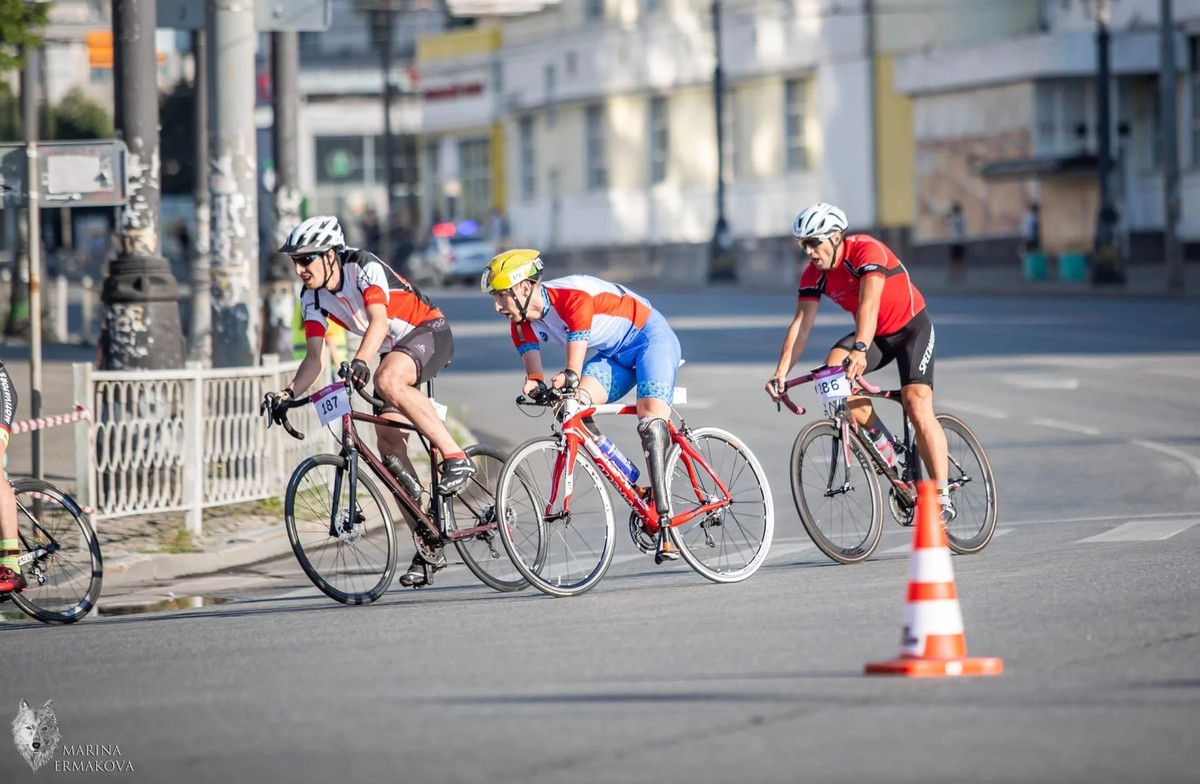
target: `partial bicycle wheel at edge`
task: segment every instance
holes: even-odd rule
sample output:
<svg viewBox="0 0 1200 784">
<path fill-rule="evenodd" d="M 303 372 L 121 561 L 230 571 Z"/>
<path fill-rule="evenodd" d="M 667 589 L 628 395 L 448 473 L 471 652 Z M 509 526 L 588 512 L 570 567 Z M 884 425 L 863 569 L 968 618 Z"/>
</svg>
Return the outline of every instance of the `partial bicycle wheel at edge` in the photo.
<svg viewBox="0 0 1200 784">
<path fill-rule="evenodd" d="M 809 425 L 801 432 L 794 443 L 789 466 L 789 474 L 794 501 L 803 524 L 815 545 L 834 561 L 845 564 L 858 563 L 868 558 L 876 549 L 883 530 L 883 505 L 874 465 L 858 440 L 852 437 L 843 443 L 840 428 L 830 420 L 820 420 Z M 846 508 L 833 509 L 836 501 L 843 501 Z"/>
<path fill-rule="evenodd" d="M 397 551 L 393 523 L 388 505 L 367 470 L 358 471 L 354 516 L 350 518 L 349 479 L 346 459 L 338 455 L 320 454 L 302 461 L 293 473 L 287 488 L 284 508 L 286 529 L 298 562 L 313 583 L 326 595 L 343 604 L 358 605 L 372 603 L 385 593 L 395 574 Z M 336 516 L 332 510 L 335 491 L 337 504 Z"/>
<path fill-rule="evenodd" d="M 993 470 L 980 442 L 971 429 L 961 420 L 950 414 L 940 413 L 936 417 L 946 434 L 948 461 L 948 478 L 956 517 L 946 525 L 948 547 L 958 554 L 973 554 L 982 550 L 990 541 L 994 534 L 997 518 L 997 494 Z"/>
<path fill-rule="evenodd" d="M 46 481 L 29 478 L 13 481 L 12 488 L 17 500 L 17 518 L 22 567 L 28 586 L 23 592 L 10 594 L 10 598 L 24 612 L 43 623 L 58 625 L 73 623 L 86 616 L 94 606 L 101 592 L 103 565 L 99 543 L 86 514 L 72 497 Z M 39 558 L 30 558 L 31 550 L 49 545 L 52 539 L 58 550 Z"/>
</svg>

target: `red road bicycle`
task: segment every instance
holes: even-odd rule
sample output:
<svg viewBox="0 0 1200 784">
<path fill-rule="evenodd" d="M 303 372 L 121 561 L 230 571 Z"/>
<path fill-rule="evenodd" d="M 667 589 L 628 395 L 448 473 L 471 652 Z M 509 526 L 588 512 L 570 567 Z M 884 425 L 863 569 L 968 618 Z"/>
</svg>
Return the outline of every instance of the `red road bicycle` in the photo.
<svg viewBox="0 0 1200 784">
<path fill-rule="evenodd" d="M 614 560 L 616 531 L 613 508 L 605 483 L 613 487 L 630 508 L 629 533 L 639 552 L 655 555 L 662 526 L 647 486 L 637 486 L 638 472 L 630 478 L 601 448 L 602 436 L 593 418 L 602 415 L 636 416 L 635 406 L 618 404 L 592 405 L 569 393 L 548 389 L 536 398 L 517 397 L 517 404 L 554 410 L 553 435 L 528 440 L 511 453 L 500 473 L 496 489 L 500 537 L 514 566 L 528 582 L 551 596 L 565 597 L 584 593 L 600 582 Z M 666 463 L 671 513 L 665 531 L 691 568 L 716 583 L 738 583 L 754 574 L 767 558 L 774 527 L 773 503 L 765 471 L 750 450 L 736 436 L 715 427 L 690 428 L 676 411 L 668 422 L 672 440 Z"/>
<path fill-rule="evenodd" d="M 874 553 L 883 531 L 883 507 L 878 477 L 884 481 L 893 518 L 902 526 L 912 525 L 916 503 L 916 481 L 921 478 L 924 466 L 914 443 L 915 434 L 907 414 L 903 416 L 903 439 L 892 443 L 898 459 L 894 467 L 887 462 L 850 413 L 845 401 L 850 395 L 901 402 L 900 390 L 883 391 L 861 378 L 852 385 L 841 367 L 823 367 L 784 383 L 781 402 L 799 416 L 806 412 L 786 395 L 789 389 L 812 382 L 819 401 L 825 407 L 826 417 L 808 425 L 798 436 L 792 450 L 789 474 L 794 500 L 803 525 L 816 545 L 831 559 L 846 564 L 861 562 Z M 956 516 L 946 526 L 949 549 L 961 554 L 976 554 L 990 542 L 995 530 L 997 515 L 996 488 L 993 470 L 978 438 L 960 418 L 940 412 L 935 416 L 947 436 L 948 482 Z"/>
</svg>

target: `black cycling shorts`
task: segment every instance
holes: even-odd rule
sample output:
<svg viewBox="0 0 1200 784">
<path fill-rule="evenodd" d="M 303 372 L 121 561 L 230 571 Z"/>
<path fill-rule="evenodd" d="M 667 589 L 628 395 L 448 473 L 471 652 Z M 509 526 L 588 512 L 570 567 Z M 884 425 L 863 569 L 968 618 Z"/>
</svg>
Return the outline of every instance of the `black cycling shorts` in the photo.
<svg viewBox="0 0 1200 784">
<path fill-rule="evenodd" d="M 935 331 L 927 312 L 924 308 L 898 331 L 886 336 L 876 336 L 866 353 L 867 367 L 864 375 L 883 367 L 896 360 L 898 368 L 901 385 L 920 383 L 933 387 Z M 851 333 L 835 343 L 835 347 L 851 350 L 855 341 L 855 334 Z"/>
<path fill-rule="evenodd" d="M 18 401 L 17 395 L 3 362 L 0 362 L 0 437 L 7 446 L 15 418 Z"/>
<path fill-rule="evenodd" d="M 399 352 L 409 356 L 415 363 L 418 376 L 415 386 L 420 386 L 433 378 L 452 361 L 454 343 L 452 333 L 448 323 L 444 317 L 439 317 L 423 323 L 400 339 L 388 353 Z M 401 413 L 393 406 L 375 410 L 376 416 L 386 413 Z"/>
</svg>

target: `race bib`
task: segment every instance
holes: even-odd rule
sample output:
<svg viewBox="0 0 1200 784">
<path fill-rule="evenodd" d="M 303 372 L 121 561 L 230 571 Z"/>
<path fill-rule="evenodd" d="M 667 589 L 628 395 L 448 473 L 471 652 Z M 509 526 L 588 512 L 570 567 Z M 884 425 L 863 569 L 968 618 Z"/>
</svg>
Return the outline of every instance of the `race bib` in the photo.
<svg viewBox="0 0 1200 784">
<path fill-rule="evenodd" d="M 842 370 L 837 373 L 823 378 L 816 378 L 813 382 L 819 402 L 823 404 L 834 402 L 851 396 L 851 384 Z"/>
<path fill-rule="evenodd" d="M 445 421 L 448 411 L 448 407 L 439 403 L 435 399 L 430 398 L 433 407 L 440 420 Z"/>
<path fill-rule="evenodd" d="M 312 395 L 311 401 L 317 412 L 320 424 L 324 426 L 335 420 L 340 420 L 343 416 L 351 414 L 351 407 L 345 383 L 339 382 L 326 387 Z"/>
</svg>

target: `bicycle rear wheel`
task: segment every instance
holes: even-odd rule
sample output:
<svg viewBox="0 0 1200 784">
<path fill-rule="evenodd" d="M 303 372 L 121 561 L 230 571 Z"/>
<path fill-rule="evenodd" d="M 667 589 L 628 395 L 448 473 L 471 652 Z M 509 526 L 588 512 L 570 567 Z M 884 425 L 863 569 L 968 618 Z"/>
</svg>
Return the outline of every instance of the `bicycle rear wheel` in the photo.
<svg viewBox="0 0 1200 784">
<path fill-rule="evenodd" d="M 496 493 L 501 539 L 513 564 L 529 583 L 550 596 L 564 597 L 582 594 L 597 585 L 611 565 L 615 549 L 615 527 L 611 502 L 599 472 L 581 449 L 571 476 L 566 476 L 564 451 L 556 437 L 544 437 L 531 440 L 518 447 L 506 461 L 499 478 Z M 562 507 L 568 486 L 571 490 L 569 512 Z M 549 509 L 552 494 L 556 500 Z"/>
<path fill-rule="evenodd" d="M 832 420 L 821 420 L 811 424 L 801 432 L 794 443 L 790 464 L 790 478 L 793 497 L 803 525 L 818 548 L 834 561 L 845 564 L 859 563 L 869 557 L 877 547 L 883 528 L 883 504 L 873 462 L 857 438 L 843 440 L 840 428 Z"/>
<path fill-rule="evenodd" d="M 744 443 L 726 431 L 712 427 L 693 429 L 690 434 L 693 447 L 725 485 L 732 504 L 708 514 L 695 517 L 686 524 L 669 528 L 668 532 L 686 562 L 703 577 L 718 583 L 740 582 L 754 574 L 766 559 L 773 536 L 774 522 L 773 501 L 765 472 L 757 459 Z M 673 515 L 724 497 L 718 485 L 705 469 L 684 454 L 679 445 L 674 445 L 669 455 L 666 468 Z"/>
<path fill-rule="evenodd" d="M 293 473 L 287 488 L 284 508 L 286 529 L 299 564 L 316 587 L 335 601 L 352 605 L 368 604 L 381 597 L 390 585 L 395 572 L 397 552 L 393 523 L 388 505 L 372 479 L 363 470 L 358 472 L 356 498 L 350 498 L 348 460 L 338 455 L 320 454 L 302 461 Z"/>
<path fill-rule="evenodd" d="M 28 583 L 24 592 L 9 594 L 14 603 L 28 615 L 47 624 L 58 625 L 72 623 L 87 615 L 95 605 L 101 591 L 103 571 L 101 551 L 94 531 L 86 515 L 73 498 L 48 482 L 36 479 L 23 479 L 11 483 L 17 499 L 17 509 L 21 567 Z"/>
<path fill-rule="evenodd" d="M 468 456 L 472 458 L 476 471 L 467 486 L 446 503 L 450 513 L 447 517 L 449 531 L 460 531 L 487 525 L 485 530 L 465 538 L 455 540 L 454 544 L 468 569 L 485 584 L 498 591 L 509 592 L 519 591 L 528 587 L 529 583 L 516 568 L 499 540 L 499 530 L 495 491 L 499 477 L 508 456 L 501 450 L 494 447 L 476 444 L 464 449 Z M 530 542 L 536 567 L 544 553 L 544 538 L 536 528 Z M 526 503 L 531 503 L 533 498 L 526 498 Z"/>
<path fill-rule="evenodd" d="M 945 413 L 936 416 L 946 435 L 948 460 L 948 482 L 956 516 L 946 527 L 948 546 L 958 554 L 976 554 L 989 543 L 994 534 L 997 517 L 997 496 L 993 470 L 980 442 L 971 429 L 961 420 Z"/>
</svg>

